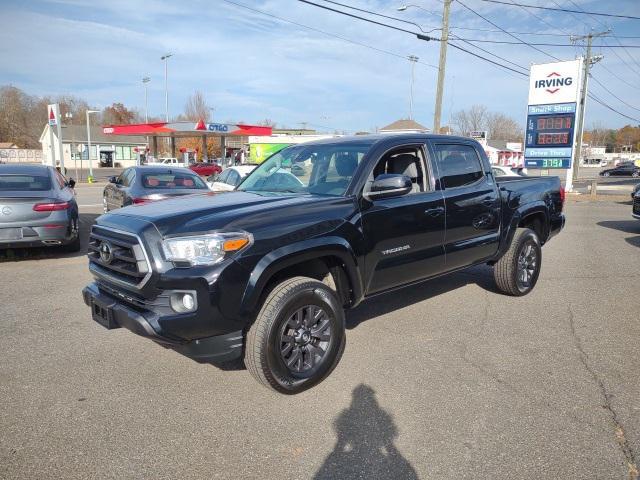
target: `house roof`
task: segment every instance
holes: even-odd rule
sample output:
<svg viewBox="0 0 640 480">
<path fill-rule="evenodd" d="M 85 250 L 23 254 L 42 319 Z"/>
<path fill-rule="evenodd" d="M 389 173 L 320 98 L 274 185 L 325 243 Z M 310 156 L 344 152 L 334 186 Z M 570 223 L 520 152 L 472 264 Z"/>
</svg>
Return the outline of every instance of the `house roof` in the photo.
<svg viewBox="0 0 640 480">
<path fill-rule="evenodd" d="M 428 132 L 429 129 L 411 119 L 400 119 L 386 126 L 379 129 L 379 131 L 415 131 Z"/>
<path fill-rule="evenodd" d="M 101 126 L 91 126 L 91 140 L 92 144 L 116 144 L 139 145 L 143 145 L 147 143 L 146 136 L 141 136 L 104 134 Z M 62 133 L 63 143 L 74 142 L 83 143 L 87 143 L 87 129 L 85 125 L 62 125 Z M 48 135 L 48 130 L 49 126 L 47 123 L 39 140 L 42 141 L 45 135 Z M 53 133 L 56 134 L 56 128 Z"/>
<path fill-rule="evenodd" d="M 0 142 L 0 149 L 17 148 L 18 148 L 16 144 L 12 142 Z"/>
</svg>

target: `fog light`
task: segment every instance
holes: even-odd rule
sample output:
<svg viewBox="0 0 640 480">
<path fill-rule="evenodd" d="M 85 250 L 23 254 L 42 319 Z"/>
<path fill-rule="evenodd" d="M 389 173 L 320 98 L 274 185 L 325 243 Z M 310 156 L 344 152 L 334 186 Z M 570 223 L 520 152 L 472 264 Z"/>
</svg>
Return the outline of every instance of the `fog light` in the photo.
<svg viewBox="0 0 640 480">
<path fill-rule="evenodd" d="M 195 301 L 194 297 L 190 294 L 187 293 L 182 296 L 182 303 L 185 309 L 190 311 L 194 309 L 195 305 Z"/>
<path fill-rule="evenodd" d="M 195 311 L 197 308 L 197 300 L 194 291 L 173 291 L 170 296 L 170 303 L 173 310 L 179 313 L 183 313 Z"/>
</svg>

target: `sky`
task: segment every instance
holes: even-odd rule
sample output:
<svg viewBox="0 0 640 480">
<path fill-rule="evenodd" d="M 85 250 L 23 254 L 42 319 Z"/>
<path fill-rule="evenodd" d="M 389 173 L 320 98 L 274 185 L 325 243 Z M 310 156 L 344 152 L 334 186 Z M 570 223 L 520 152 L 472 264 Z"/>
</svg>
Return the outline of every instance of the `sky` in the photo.
<svg viewBox="0 0 640 480">
<path fill-rule="evenodd" d="M 255 123 L 267 118 L 290 128 L 306 127 L 330 131 L 368 131 L 409 116 L 411 69 L 408 55 L 420 57 L 414 71 L 413 118 L 427 127 L 432 126 L 440 42 L 419 41 L 415 36 L 327 11 L 295 0 L 110 0 L 104 3 L 86 0 L 0 0 L 0 85 L 11 84 L 33 95 L 74 95 L 85 99 L 94 107 L 103 108 L 117 101 L 144 113 L 143 76 L 149 76 L 149 115 L 165 116 L 164 62 L 159 58 L 169 51 L 168 70 L 169 115 L 181 114 L 189 96 L 200 90 L 213 110 L 214 120 Z M 640 48 L 602 48 L 603 42 L 609 45 L 640 45 L 640 21 L 520 8 L 477 0 L 454 0 L 450 20 L 453 35 L 467 39 L 516 41 L 463 6 L 471 8 L 504 30 L 537 34 L 516 36 L 529 42 L 569 44 L 568 34 L 582 35 L 610 27 L 616 36 L 594 41 L 594 53 L 605 56 L 591 71 L 609 92 L 592 80 L 589 90 L 613 108 L 635 119 L 640 119 Z M 447 125 L 453 112 L 481 103 L 524 124 L 528 91 L 528 79 L 449 47 L 447 58 L 442 123 Z M 376 17 L 379 21 L 412 31 L 428 31 L 440 26 L 443 5 L 440 0 L 411 0 L 414 6 L 398 12 L 403 0 L 338 0 L 342 3 L 398 18 L 406 22 Z M 568 61 L 585 51 L 582 45 L 566 47 L 539 46 L 541 52 L 525 45 L 475 44 L 528 70 L 529 64 L 553 61 L 546 53 Z M 520 3 L 640 16 L 640 0 L 524 0 Z M 588 100 L 586 126 L 600 125 L 612 128 L 638 123 Z M 368 15 L 320 0 L 314 2 L 374 19 Z M 503 61 L 460 41 L 459 45 L 506 65 Z"/>
</svg>

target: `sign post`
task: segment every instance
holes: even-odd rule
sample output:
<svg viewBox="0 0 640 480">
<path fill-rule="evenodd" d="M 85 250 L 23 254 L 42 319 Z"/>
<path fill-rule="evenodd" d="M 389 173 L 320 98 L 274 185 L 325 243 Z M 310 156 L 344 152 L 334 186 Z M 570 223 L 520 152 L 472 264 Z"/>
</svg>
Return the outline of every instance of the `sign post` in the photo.
<svg viewBox="0 0 640 480">
<path fill-rule="evenodd" d="M 552 169 L 567 169 L 566 190 L 572 190 L 573 158 L 576 134 L 576 110 L 582 59 L 571 61 L 532 65 L 530 73 L 530 83 L 525 140 L 525 166 L 529 169 L 540 169 L 542 175 Z"/>
<path fill-rule="evenodd" d="M 49 136 L 50 146 L 51 161 L 51 165 L 55 168 L 56 164 L 55 157 L 55 147 L 54 142 L 53 127 L 57 125 L 58 119 L 55 109 L 55 104 L 49 104 L 47 109 L 48 113 Z"/>
</svg>

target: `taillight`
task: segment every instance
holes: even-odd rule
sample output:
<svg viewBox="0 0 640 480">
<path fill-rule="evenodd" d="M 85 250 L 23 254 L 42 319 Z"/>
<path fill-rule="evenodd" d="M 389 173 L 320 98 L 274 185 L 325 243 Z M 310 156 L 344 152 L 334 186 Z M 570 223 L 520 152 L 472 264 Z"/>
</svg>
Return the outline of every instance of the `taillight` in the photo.
<svg viewBox="0 0 640 480">
<path fill-rule="evenodd" d="M 69 202 L 57 202 L 53 203 L 38 203 L 33 206 L 33 210 L 38 212 L 42 212 L 59 211 L 68 209 L 71 206 Z"/>
<path fill-rule="evenodd" d="M 144 204 L 152 201 L 151 199 L 143 197 L 133 197 L 132 199 L 132 203 L 137 205 L 142 204 Z"/>
<path fill-rule="evenodd" d="M 566 192 L 565 188 L 561 186 L 560 189 L 560 198 L 562 203 L 564 204 L 566 196 Z"/>
</svg>

